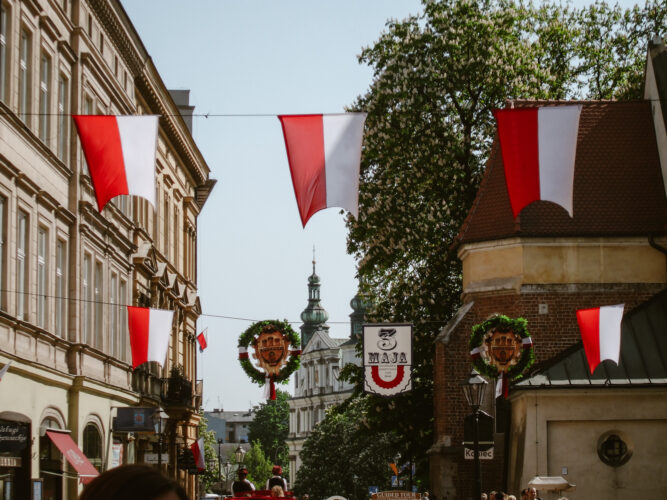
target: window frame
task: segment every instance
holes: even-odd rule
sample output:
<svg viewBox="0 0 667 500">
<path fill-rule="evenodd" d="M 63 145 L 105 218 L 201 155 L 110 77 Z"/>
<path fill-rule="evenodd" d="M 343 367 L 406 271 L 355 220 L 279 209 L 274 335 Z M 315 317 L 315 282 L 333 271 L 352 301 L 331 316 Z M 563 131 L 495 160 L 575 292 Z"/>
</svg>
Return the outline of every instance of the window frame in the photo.
<svg viewBox="0 0 667 500">
<path fill-rule="evenodd" d="M 37 310 L 36 325 L 40 328 L 47 329 L 48 325 L 48 299 L 47 301 L 49 283 L 48 278 L 49 273 L 48 266 L 49 242 L 49 230 L 45 227 L 39 224 L 37 232 L 37 300 Z"/>
<path fill-rule="evenodd" d="M 19 117 L 24 123 L 28 124 L 28 119 L 31 109 L 31 96 L 32 84 L 31 86 L 32 70 L 31 60 L 32 54 L 32 32 L 26 26 L 22 26 L 20 30 L 19 39 L 19 65 L 18 105 Z"/>
<path fill-rule="evenodd" d="M 28 312 L 27 301 L 28 280 L 29 272 L 28 253 L 29 231 L 29 225 L 30 217 L 27 211 L 19 209 L 17 215 L 17 238 L 16 255 L 17 261 L 16 284 L 17 285 L 16 292 L 17 301 L 16 308 L 16 316 L 20 321 L 25 321 Z"/>
<path fill-rule="evenodd" d="M 50 142 L 50 124 L 51 112 L 50 114 L 52 88 L 51 84 L 52 66 L 52 58 L 43 49 L 40 54 L 39 83 L 39 116 L 38 135 L 41 141 L 48 146 Z"/>
</svg>

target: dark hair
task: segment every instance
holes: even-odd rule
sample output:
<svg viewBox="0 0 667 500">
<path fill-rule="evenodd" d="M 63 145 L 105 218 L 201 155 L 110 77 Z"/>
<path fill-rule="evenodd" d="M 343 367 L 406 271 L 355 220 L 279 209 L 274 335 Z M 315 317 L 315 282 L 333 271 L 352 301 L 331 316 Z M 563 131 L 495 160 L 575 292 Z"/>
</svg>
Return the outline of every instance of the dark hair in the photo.
<svg viewBox="0 0 667 500">
<path fill-rule="evenodd" d="M 165 476 L 156 469 L 146 465 L 121 465 L 105 472 L 93 479 L 84 489 L 78 500 L 154 500 L 165 494 L 172 492 L 176 493 L 180 500 L 189 500 L 185 491 L 176 481 Z"/>
</svg>

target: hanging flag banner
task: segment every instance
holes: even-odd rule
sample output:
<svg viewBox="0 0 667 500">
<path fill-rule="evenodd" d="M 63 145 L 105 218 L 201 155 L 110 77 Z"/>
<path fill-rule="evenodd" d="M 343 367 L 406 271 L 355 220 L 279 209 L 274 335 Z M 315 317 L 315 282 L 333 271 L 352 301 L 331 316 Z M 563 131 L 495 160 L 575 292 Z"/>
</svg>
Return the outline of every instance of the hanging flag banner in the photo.
<svg viewBox="0 0 667 500">
<path fill-rule="evenodd" d="M 205 438 L 201 437 L 191 445 L 191 449 L 193 454 L 197 470 L 202 471 L 206 469 L 205 454 L 204 439 Z"/>
<path fill-rule="evenodd" d="M 412 334 L 413 326 L 409 324 L 364 324 L 363 329 L 363 358 L 365 379 L 364 384 L 364 392 L 385 396 L 393 396 L 400 393 L 409 392 L 412 388 Z"/>
<path fill-rule="evenodd" d="M 621 345 L 621 326 L 625 304 L 614 305 L 580 310 L 576 312 L 583 343 L 591 374 L 595 371 L 596 367 L 605 359 L 612 360 L 618 365 Z"/>
<path fill-rule="evenodd" d="M 100 213 L 109 200 L 119 195 L 136 195 L 146 199 L 156 208 L 156 184 L 155 180 L 158 125 L 158 116 L 149 115 L 135 116 L 74 115 L 73 118 L 76 125 L 94 189 Z"/>
<path fill-rule="evenodd" d="M 270 320 L 255 322 L 239 337 L 238 345 L 239 351 L 239 359 L 241 366 L 251 380 L 259 385 L 264 385 L 264 395 L 266 399 L 275 400 L 276 396 L 275 382 L 287 383 L 291 374 L 299 367 L 301 350 L 299 349 L 300 343 L 299 335 L 293 330 L 288 321 Z M 251 346 L 254 351 L 252 358 L 256 361 L 256 365 L 251 361 L 248 350 Z"/>
<path fill-rule="evenodd" d="M 472 333 L 469 343 L 470 355 L 472 359 L 473 368 L 480 374 L 497 380 L 495 388 L 495 397 L 508 397 L 510 381 L 517 380 L 522 377 L 524 372 L 534 363 L 535 358 L 532 339 L 527 329 L 527 321 L 523 318 L 512 319 L 503 315 L 496 315 L 481 323 L 473 326 Z"/>
<path fill-rule="evenodd" d="M 12 360 L 10 360 L 4 365 L 2 369 L 0 369 L 0 382 L 2 379 L 9 369 L 10 365 L 12 364 Z"/>
<path fill-rule="evenodd" d="M 168 310 L 151 309 L 142 307 L 128 306 L 128 323 L 132 356 L 133 369 L 142 364 L 149 361 L 155 361 L 164 366 L 167 354 L 172 328 L 174 311 Z"/>
<path fill-rule="evenodd" d="M 579 121 L 582 105 L 557 106 L 495 110 L 494 114 L 498 125 L 498 135 L 500 143 L 508 192 L 514 217 L 527 205 L 538 200 L 550 201 L 563 207 L 573 217 L 573 184 Z"/>
<path fill-rule="evenodd" d="M 207 347 L 207 332 L 208 328 L 207 326 L 197 337 L 197 341 L 199 345 L 199 351 L 203 353 L 203 352 Z"/>
<path fill-rule="evenodd" d="M 358 198 L 360 161 L 366 113 L 342 113 L 344 114 L 290 115 L 278 115 L 281 122 L 296 199 L 304 228 L 312 215 L 325 208 L 336 207 L 344 208 L 358 218 Z"/>
</svg>

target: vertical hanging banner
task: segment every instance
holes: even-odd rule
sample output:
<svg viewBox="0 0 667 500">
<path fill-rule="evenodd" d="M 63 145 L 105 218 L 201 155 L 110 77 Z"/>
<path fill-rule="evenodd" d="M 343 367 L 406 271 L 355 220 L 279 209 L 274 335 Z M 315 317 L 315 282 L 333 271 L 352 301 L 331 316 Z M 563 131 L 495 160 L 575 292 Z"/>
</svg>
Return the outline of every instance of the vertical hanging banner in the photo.
<svg viewBox="0 0 667 500">
<path fill-rule="evenodd" d="M 412 334 L 413 326 L 409 324 L 368 324 L 363 326 L 363 339 L 364 387 L 365 392 L 385 396 L 392 396 L 411 391 L 412 387 Z"/>
</svg>

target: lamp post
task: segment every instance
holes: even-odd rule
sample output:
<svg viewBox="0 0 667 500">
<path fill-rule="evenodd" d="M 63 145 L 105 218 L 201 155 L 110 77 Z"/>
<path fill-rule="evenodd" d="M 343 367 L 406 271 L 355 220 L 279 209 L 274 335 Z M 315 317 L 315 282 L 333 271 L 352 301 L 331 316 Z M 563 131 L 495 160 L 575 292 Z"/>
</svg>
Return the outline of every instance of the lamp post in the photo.
<svg viewBox="0 0 667 500">
<path fill-rule="evenodd" d="M 481 377 L 477 371 L 472 370 L 466 381 L 462 385 L 464 394 L 468 404 L 472 409 L 474 417 L 473 433 L 474 447 L 474 482 L 473 499 L 478 500 L 481 498 L 481 477 L 479 453 L 479 415 L 481 403 L 482 403 L 487 382 Z"/>
<path fill-rule="evenodd" d="M 163 408 L 158 407 L 153 415 L 153 423 L 155 431 L 158 437 L 158 466 L 161 470 L 162 462 L 162 457 L 163 435 L 163 425 L 166 429 L 166 423 L 168 419 L 168 415 L 161 409 Z"/>
<path fill-rule="evenodd" d="M 218 478 L 220 483 L 221 481 L 221 473 L 222 475 L 221 466 L 221 446 L 223 441 L 222 437 L 217 439 L 218 447 Z"/>
<path fill-rule="evenodd" d="M 227 493 L 229 487 L 228 486 L 229 481 L 228 480 L 229 473 L 230 473 L 232 468 L 232 464 L 231 464 L 228 459 L 222 466 L 224 471 L 225 477 L 225 482 L 224 493 Z"/>
<path fill-rule="evenodd" d="M 235 451 L 235 455 L 236 461 L 239 467 L 243 464 L 243 460 L 246 453 L 246 451 L 242 448 L 240 444 L 239 445 Z"/>
</svg>

